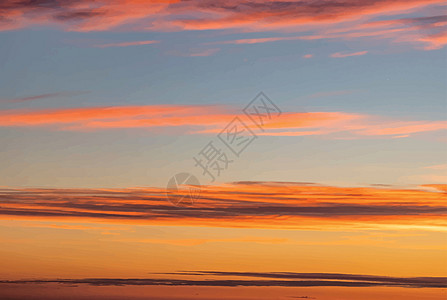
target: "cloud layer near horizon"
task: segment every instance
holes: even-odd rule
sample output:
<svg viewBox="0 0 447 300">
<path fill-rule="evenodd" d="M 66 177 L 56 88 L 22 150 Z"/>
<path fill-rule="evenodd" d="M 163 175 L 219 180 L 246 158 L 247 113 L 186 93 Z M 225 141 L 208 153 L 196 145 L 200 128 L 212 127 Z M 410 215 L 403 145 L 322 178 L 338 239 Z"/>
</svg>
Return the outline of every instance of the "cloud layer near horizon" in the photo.
<svg viewBox="0 0 447 300">
<path fill-rule="evenodd" d="M 275 228 L 311 228 L 319 230 L 346 228 L 353 230 L 357 228 L 392 228 L 393 226 L 434 230 L 445 230 L 445 216 L 447 212 L 445 190 L 445 185 L 429 185 L 420 190 L 364 187 L 349 188 L 282 182 L 242 182 L 226 185 L 202 187 L 201 196 L 191 207 L 174 207 L 166 200 L 164 188 L 121 189 L 0 189 L 0 219 L 46 219 L 122 223 L 184 225 L 230 227 Z"/>
<path fill-rule="evenodd" d="M 178 278 L 160 278 L 156 279 L 152 278 L 95 278 L 73 279 L 44 279 L 22 280 L 0 280 L 0 284 L 49 284 L 53 283 L 70 285 L 85 284 L 95 286 L 199 286 L 222 287 L 252 286 L 253 287 L 394 287 L 417 288 L 447 288 L 447 277 L 396 277 L 365 275 L 348 274 L 326 273 L 303 273 L 281 272 L 260 273 L 248 272 L 230 272 L 208 271 L 192 271 L 190 272 L 184 272 L 168 273 L 163 275 L 174 275 Z M 244 277 L 248 279 L 213 279 L 212 276 Z M 193 279 L 178 279 L 183 275 L 193 276 Z M 206 277 L 206 279 L 195 279 L 194 277 Z M 261 280 L 253 278 L 265 278 Z"/>
</svg>

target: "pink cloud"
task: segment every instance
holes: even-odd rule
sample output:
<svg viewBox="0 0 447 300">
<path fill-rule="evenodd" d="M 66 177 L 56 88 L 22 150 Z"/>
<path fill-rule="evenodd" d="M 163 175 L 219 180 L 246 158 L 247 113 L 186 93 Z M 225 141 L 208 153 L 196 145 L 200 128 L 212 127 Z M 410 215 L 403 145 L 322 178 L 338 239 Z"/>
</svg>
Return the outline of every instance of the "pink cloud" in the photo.
<svg viewBox="0 0 447 300">
<path fill-rule="evenodd" d="M 359 51 L 361 52 L 344 53 L 339 52 L 331 54 L 330 57 L 337 58 L 341 58 L 353 56 L 359 56 L 364 55 L 368 53 L 368 51 Z"/>
<path fill-rule="evenodd" d="M 368 1 L 344 0 L 340 2 L 326 1 L 317 4 L 313 1 L 302 1 L 294 0 L 279 2 L 275 0 L 255 1 L 234 0 L 230 2 L 222 0 L 192 0 L 188 1 L 172 0 L 156 0 L 140 1 L 136 0 L 60 1 L 49 1 L 43 5 L 38 1 L 25 1 L 3 0 L 0 15 L 0 30 L 11 30 L 19 28 L 41 26 L 56 26 L 63 29 L 73 31 L 149 30 L 156 31 L 234 29 L 245 32 L 265 32 L 269 31 L 296 32 L 311 32 L 306 36 L 257 38 L 229 41 L 223 43 L 249 44 L 291 40 L 308 40 L 326 38 L 379 38 L 423 44 L 425 50 L 439 49 L 446 44 L 445 33 L 440 32 L 447 23 L 441 16 L 399 19 L 403 14 L 421 11 L 430 6 L 441 6 L 445 2 L 440 0 L 398 0 L 390 1 L 384 0 Z M 141 45 L 137 44 L 110 44 L 110 47 Z M 379 16 L 392 20 L 370 21 Z"/>
<path fill-rule="evenodd" d="M 447 31 L 444 31 L 437 34 L 425 36 L 426 37 L 419 37 L 418 41 L 426 43 L 426 46 L 423 48 L 426 50 L 435 50 L 443 48 L 447 43 Z"/>
</svg>

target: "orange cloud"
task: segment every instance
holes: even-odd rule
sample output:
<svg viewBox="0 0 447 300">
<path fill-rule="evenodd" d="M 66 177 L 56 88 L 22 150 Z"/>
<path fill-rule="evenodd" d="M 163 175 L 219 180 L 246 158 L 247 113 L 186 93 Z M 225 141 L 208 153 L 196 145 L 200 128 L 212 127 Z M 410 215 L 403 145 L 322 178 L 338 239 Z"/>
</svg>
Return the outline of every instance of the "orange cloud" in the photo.
<svg viewBox="0 0 447 300">
<path fill-rule="evenodd" d="M 61 129 L 79 130 L 94 129 L 120 128 L 155 127 L 209 124 L 210 125 L 223 123 L 229 115 L 218 115 L 218 109 L 210 106 L 178 106 L 160 105 L 158 106 L 141 106 L 109 107 L 78 108 L 66 109 L 53 109 L 32 111 L 26 110 L 10 110 L 0 112 L 0 126 L 51 126 Z M 208 119 L 209 114 L 213 115 L 215 119 Z"/>
<path fill-rule="evenodd" d="M 184 133 L 201 134 L 218 133 L 236 116 L 229 109 L 213 106 L 194 106 L 154 105 L 152 106 L 127 106 L 32 110 L 6 110 L 0 111 L 0 127 L 41 127 L 59 130 L 84 131 L 115 129 L 150 128 L 176 128 Z M 267 120 L 264 126 L 265 131 L 258 135 L 283 136 L 299 136 L 312 135 L 345 138 L 375 137 L 375 136 L 396 138 L 409 136 L 413 134 L 447 129 L 447 121 L 396 121 L 375 116 L 338 112 L 309 112 L 305 113 L 293 112 L 288 112 L 275 119 Z M 251 127 L 256 130 L 256 126 L 252 124 Z M 239 115 L 241 119 L 246 115 Z"/>
</svg>

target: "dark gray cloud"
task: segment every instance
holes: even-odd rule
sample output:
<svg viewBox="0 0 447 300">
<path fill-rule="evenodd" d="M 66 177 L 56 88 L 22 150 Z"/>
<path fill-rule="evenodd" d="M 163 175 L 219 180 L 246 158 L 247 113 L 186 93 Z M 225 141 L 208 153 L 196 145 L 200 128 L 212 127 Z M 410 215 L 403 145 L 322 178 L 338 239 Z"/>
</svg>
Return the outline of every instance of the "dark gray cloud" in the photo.
<svg viewBox="0 0 447 300">
<path fill-rule="evenodd" d="M 228 12 L 240 14 L 257 14 L 264 13 L 268 15 L 280 17 L 281 16 L 296 17 L 308 15 L 315 16 L 315 17 L 326 14 L 330 14 L 335 18 L 340 12 L 353 10 L 376 5 L 387 2 L 386 0 L 364 1 L 353 0 L 331 1 L 242 1 L 238 0 L 234 1 L 220 0 L 217 1 L 213 0 L 192 0 L 194 1 L 189 0 L 181 2 L 189 6 L 193 5 L 200 8 L 222 12 Z"/>
<path fill-rule="evenodd" d="M 76 3 L 76 0 L 4 0 L 0 2 L 0 11 L 5 10 L 33 10 L 37 9 L 48 10 L 55 10 L 69 7 L 75 3 Z"/>
</svg>

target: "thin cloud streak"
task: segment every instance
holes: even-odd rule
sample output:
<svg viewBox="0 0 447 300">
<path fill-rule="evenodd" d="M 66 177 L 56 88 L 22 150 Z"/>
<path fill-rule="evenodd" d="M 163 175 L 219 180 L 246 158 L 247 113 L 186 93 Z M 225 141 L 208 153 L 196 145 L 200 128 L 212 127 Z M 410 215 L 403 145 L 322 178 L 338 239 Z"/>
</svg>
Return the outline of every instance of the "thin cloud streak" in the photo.
<svg viewBox="0 0 447 300">
<path fill-rule="evenodd" d="M 89 93 L 90 92 L 82 91 L 79 91 L 75 92 L 59 92 L 42 94 L 24 97 L 13 98 L 9 99 L 0 99 L 0 103 L 17 103 L 28 102 L 38 100 L 53 98 L 75 96 Z"/>
<path fill-rule="evenodd" d="M 161 41 L 153 40 L 147 40 L 145 41 L 140 41 L 128 42 L 114 43 L 98 44 L 93 46 L 93 47 L 100 48 L 119 47 L 137 46 L 142 45 L 146 45 L 159 43 Z"/>
<path fill-rule="evenodd" d="M 219 52 L 221 48 L 211 48 L 207 49 L 196 49 L 176 50 L 172 50 L 164 52 L 168 55 L 176 56 L 189 57 L 204 57 L 211 56 Z"/>
<path fill-rule="evenodd" d="M 319 92 L 305 96 L 305 98 L 309 98 L 311 99 L 318 98 L 322 98 L 336 96 L 347 95 L 352 94 L 357 91 L 353 90 L 336 90 L 338 91 L 320 92 Z"/>
<path fill-rule="evenodd" d="M 330 56 L 334 58 L 343 58 L 353 56 L 360 56 L 364 55 L 368 53 L 368 51 L 362 51 L 358 52 L 344 53 L 339 52 L 331 54 Z"/>
</svg>

